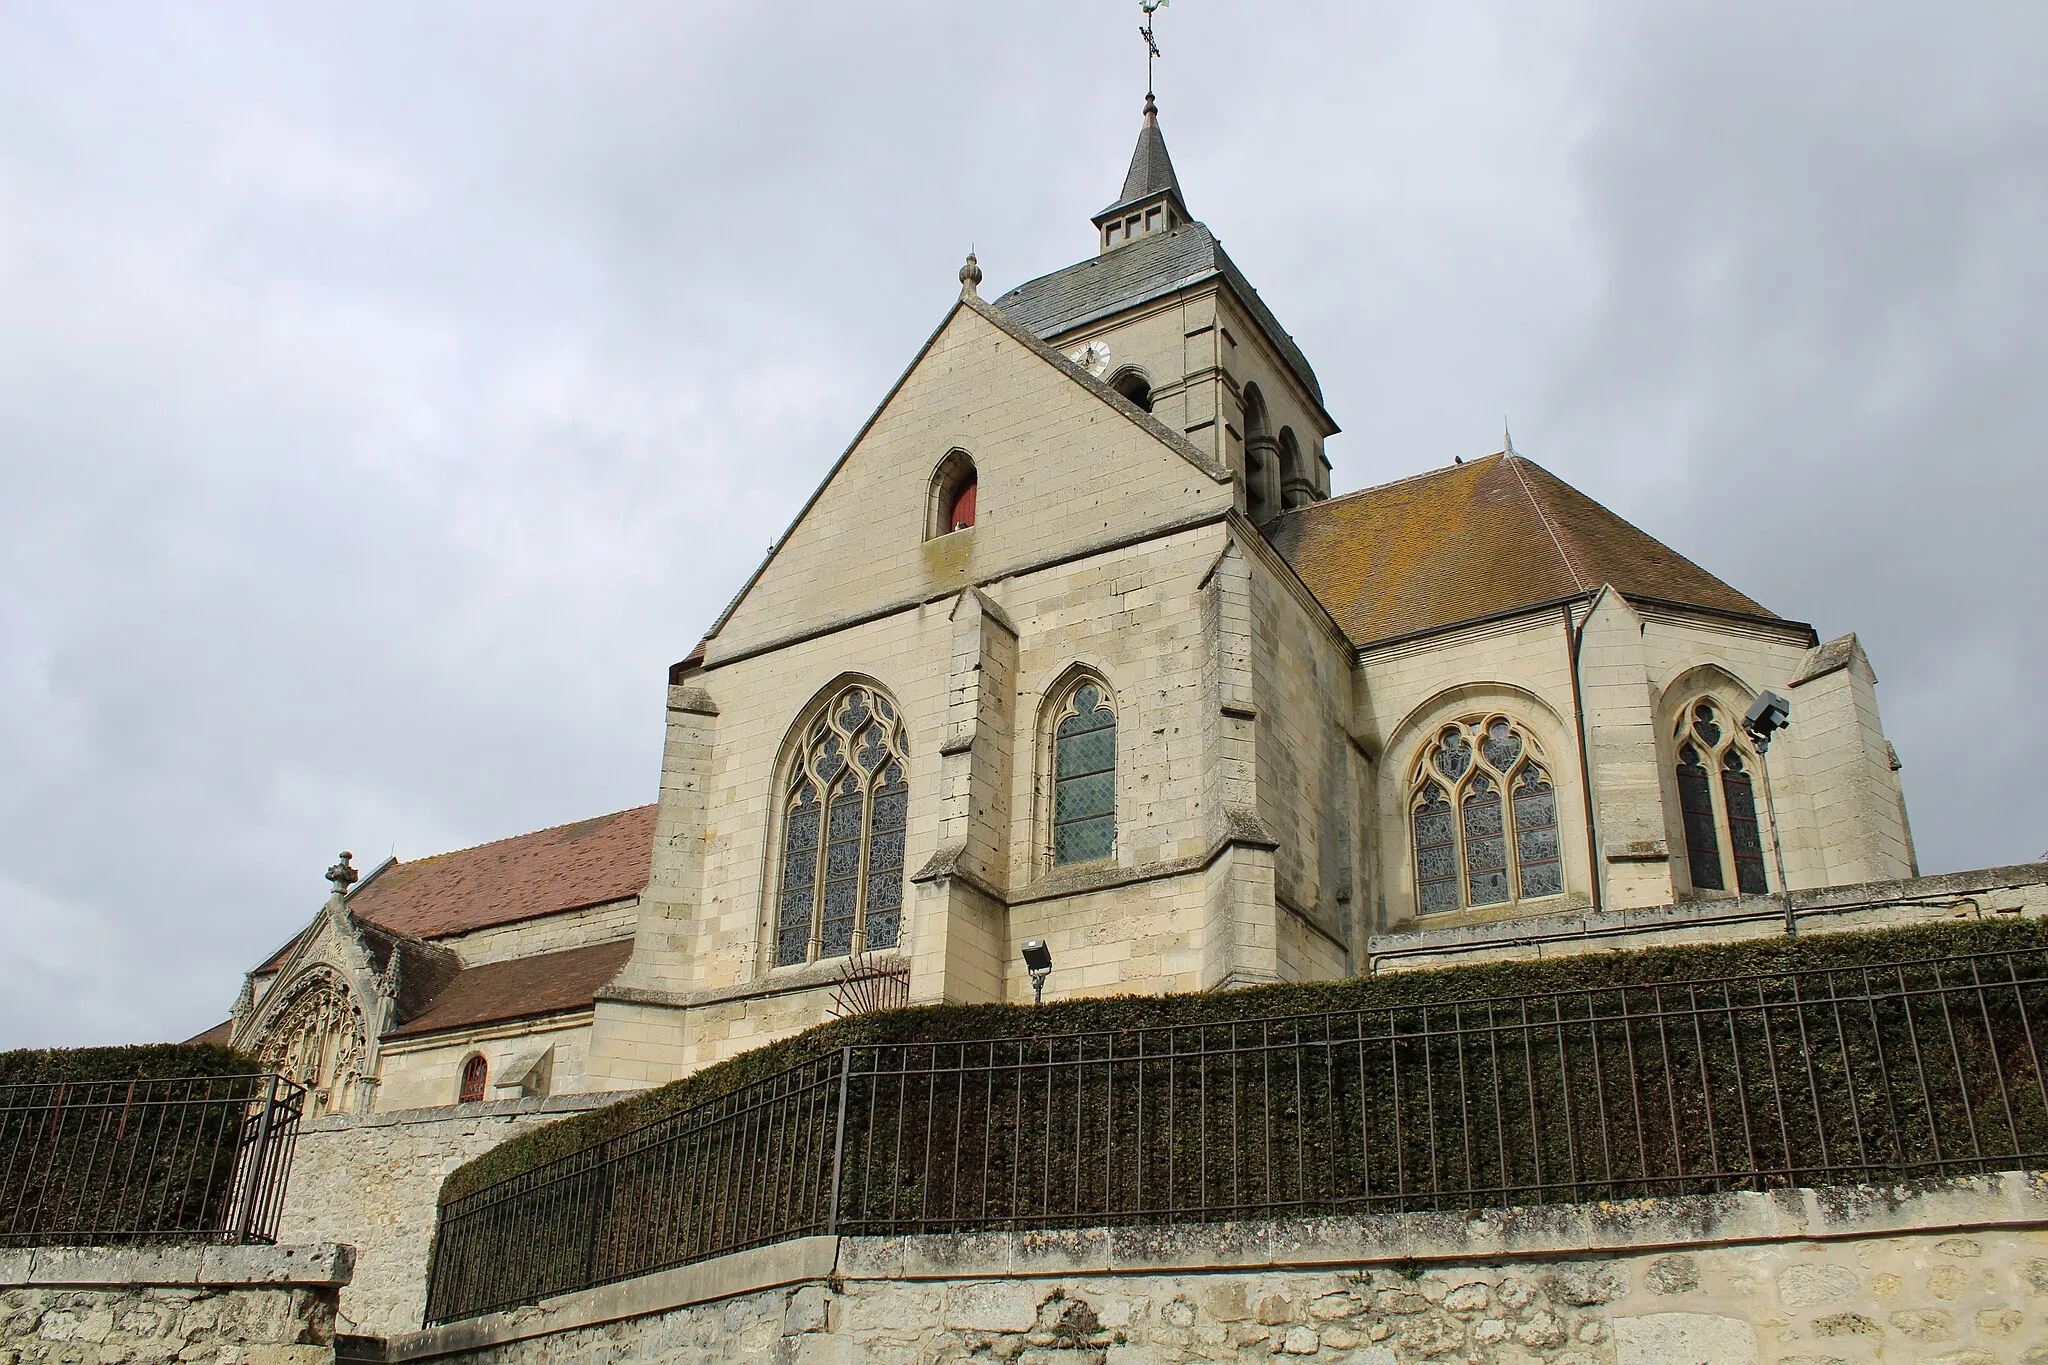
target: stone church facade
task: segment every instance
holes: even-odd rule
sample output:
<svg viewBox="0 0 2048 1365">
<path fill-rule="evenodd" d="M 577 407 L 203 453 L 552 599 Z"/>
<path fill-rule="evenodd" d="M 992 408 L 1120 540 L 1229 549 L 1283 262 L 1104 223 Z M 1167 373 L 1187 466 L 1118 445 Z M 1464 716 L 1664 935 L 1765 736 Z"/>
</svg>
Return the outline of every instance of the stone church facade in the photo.
<svg viewBox="0 0 2048 1365">
<path fill-rule="evenodd" d="M 1055 962 L 1047 996 L 1207 990 L 1362 973 L 1389 935 L 1443 943 L 1487 926 L 1566 917 L 1587 933 L 1661 906 L 1708 913 L 1785 889 L 1807 891 L 1915 876 L 1912 838 L 1869 663 L 1853 634 L 1822 642 L 1509 449 L 1333 498 L 1325 442 L 1337 432 L 1308 359 L 1183 198 L 1149 100 L 1136 153 L 1090 258 L 987 301 L 970 256 L 959 297 L 744 588 L 668 678 L 666 738 L 655 804 L 355 875 L 338 866 L 328 904 L 250 977 L 222 1037 L 309 1081 L 336 1116 L 618 1091 L 658 1084 L 829 1017 L 853 962 L 923 1003 L 1029 1000 L 1019 942 L 1043 938 Z M 1765 688 L 1790 698 L 1793 722 L 1762 764 L 1739 719 Z"/>
</svg>

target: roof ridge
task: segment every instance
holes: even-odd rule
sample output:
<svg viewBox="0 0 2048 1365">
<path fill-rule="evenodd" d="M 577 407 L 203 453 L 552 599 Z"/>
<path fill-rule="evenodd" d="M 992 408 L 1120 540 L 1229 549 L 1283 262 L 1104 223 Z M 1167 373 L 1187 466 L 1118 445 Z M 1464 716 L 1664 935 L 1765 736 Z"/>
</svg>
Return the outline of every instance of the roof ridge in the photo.
<svg viewBox="0 0 2048 1365">
<path fill-rule="evenodd" d="M 555 832 L 600 819 L 608 820 L 645 810 L 654 810 L 659 803 L 644 803 L 636 806 L 570 821 L 432 854 L 424 855 L 410 862 L 394 858 L 393 866 L 401 868 L 422 866 L 429 863 L 543 834 Z"/>
<path fill-rule="evenodd" d="M 1376 485 L 1368 486 L 1318 500 L 1284 511 L 1281 516 L 1291 516 L 1337 505 L 1363 496 L 1446 475 L 1461 469 L 1474 469 L 1488 461 L 1501 458 L 1504 452 L 1495 452 L 1487 455 L 1459 461 L 1450 466 L 1441 466 Z"/>
<path fill-rule="evenodd" d="M 1510 448 L 1502 453 L 1508 467 L 1514 471 L 1519 484 L 1575 585 L 1581 591 L 1585 591 L 1587 586 L 1583 576 L 1567 551 L 1551 518 L 1522 473 L 1520 467 L 1526 460 Z"/>
</svg>

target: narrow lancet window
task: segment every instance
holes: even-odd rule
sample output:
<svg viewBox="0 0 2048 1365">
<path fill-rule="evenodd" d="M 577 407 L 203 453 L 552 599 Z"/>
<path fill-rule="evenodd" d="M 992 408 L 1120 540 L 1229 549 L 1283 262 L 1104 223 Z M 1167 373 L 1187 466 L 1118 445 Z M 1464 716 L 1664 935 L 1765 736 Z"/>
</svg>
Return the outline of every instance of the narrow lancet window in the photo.
<svg viewBox="0 0 2048 1365">
<path fill-rule="evenodd" d="M 1115 847 L 1116 718 L 1103 689 L 1092 681 L 1078 685 L 1055 732 L 1054 755 L 1053 863 L 1058 865 L 1111 857 Z"/>
<path fill-rule="evenodd" d="M 844 689 L 812 724 L 789 777 L 785 802 L 779 892 L 776 903 L 775 961 L 780 967 L 896 946 L 900 938 L 905 836 L 907 825 L 906 733 L 892 703 L 876 689 L 857 683 Z"/>
</svg>

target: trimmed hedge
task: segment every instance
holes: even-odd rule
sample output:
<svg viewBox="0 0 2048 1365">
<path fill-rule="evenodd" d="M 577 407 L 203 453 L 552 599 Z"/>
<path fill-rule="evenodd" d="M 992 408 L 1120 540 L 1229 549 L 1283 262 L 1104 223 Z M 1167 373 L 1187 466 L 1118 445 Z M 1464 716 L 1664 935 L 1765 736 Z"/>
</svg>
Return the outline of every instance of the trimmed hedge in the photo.
<svg viewBox="0 0 2048 1365">
<path fill-rule="evenodd" d="M 1220 993 L 1086 998 L 1037 1007 L 1020 1005 L 923 1006 L 837 1019 L 707 1068 L 680 1081 L 515 1137 L 450 1173 L 440 1193 L 443 1204 L 575 1153 L 843 1046 L 1031 1037 L 1421 1004 L 1874 964 L 2048 946 L 2048 919 L 1940 924 L 1874 931 L 1587 954 L 1556 959 L 1467 965 L 1339 981 L 1265 986 Z"/>
<path fill-rule="evenodd" d="M 0 1054 L 0 1244 L 49 1244 L 154 1238 L 219 1237 L 235 1235 L 236 1183 L 251 1105 L 265 1093 L 255 1058 L 215 1045 L 164 1044 L 127 1047 L 19 1050 Z"/>
<path fill-rule="evenodd" d="M 223 1046 L 208 1044 L 147 1044 L 143 1045 L 60 1049 L 28 1049 L 0 1052 L 0 1085 L 92 1081 L 126 1080 L 136 1078 L 162 1079 L 254 1074 L 264 1070 L 258 1059 Z"/>
</svg>

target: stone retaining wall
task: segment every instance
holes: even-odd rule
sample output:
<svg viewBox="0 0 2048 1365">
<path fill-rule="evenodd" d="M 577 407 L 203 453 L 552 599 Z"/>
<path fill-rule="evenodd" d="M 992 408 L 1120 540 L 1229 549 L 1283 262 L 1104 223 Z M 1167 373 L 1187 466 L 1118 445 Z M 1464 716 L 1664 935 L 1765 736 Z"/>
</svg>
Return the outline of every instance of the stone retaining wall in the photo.
<svg viewBox="0 0 2048 1365">
<path fill-rule="evenodd" d="M 937 1361 L 1013 1361 L 1020 1365 L 1158 1365 L 1194 1361 L 1312 1361 L 1373 1365 L 1533 1365 L 1806 1365 L 1874 1361 L 1948 1365 L 2048 1365 L 2048 1178 L 2010 1175 L 1891 1190 L 1790 1191 L 1464 1214 L 1404 1214 L 1277 1223 L 909 1238 L 807 1238 L 386 1342 L 344 1343 L 342 1360 L 460 1359 L 464 1365 L 554 1365 L 575 1360 L 773 1361 L 796 1365 L 901 1365 Z"/>
<path fill-rule="evenodd" d="M 348 1332 L 393 1333 L 419 1328 L 424 1313 L 426 1272 L 441 1184 L 449 1171 L 533 1126 L 614 1101 L 616 1093 L 476 1103 L 313 1120 L 302 1127 L 288 1183 L 280 1227 L 282 1241 L 340 1241 L 356 1248 L 356 1276 L 341 1300 L 342 1329 Z"/>
<path fill-rule="evenodd" d="M 348 1281 L 352 1260 L 349 1247 L 331 1246 L 291 1247 L 52 1248 L 0 1251 L 0 1365 L 110 1365 L 114 1362 L 195 1362 L 201 1365 L 322 1365 L 333 1360 L 338 1291 Z"/>
</svg>

